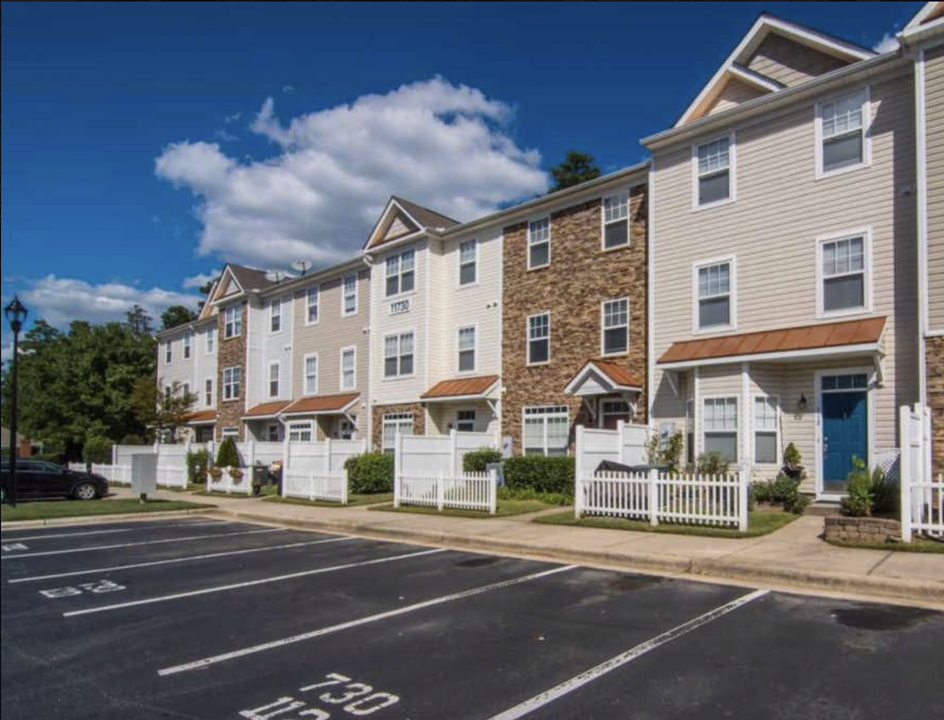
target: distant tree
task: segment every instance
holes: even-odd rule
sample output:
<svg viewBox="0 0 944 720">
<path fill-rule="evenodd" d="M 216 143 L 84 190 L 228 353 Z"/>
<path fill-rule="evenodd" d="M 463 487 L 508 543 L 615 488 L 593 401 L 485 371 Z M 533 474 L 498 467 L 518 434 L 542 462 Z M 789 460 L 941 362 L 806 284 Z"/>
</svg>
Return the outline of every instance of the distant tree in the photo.
<svg viewBox="0 0 944 720">
<path fill-rule="evenodd" d="M 207 301 L 209 294 L 216 282 L 220 278 L 216 277 L 209 280 L 206 283 L 199 287 L 199 291 L 203 297 L 198 304 L 198 310 L 201 312 Z"/>
<path fill-rule="evenodd" d="M 135 383 L 131 399 L 138 420 L 143 426 L 153 428 L 155 436 L 167 442 L 176 442 L 178 429 L 186 425 L 188 418 L 197 399 L 196 394 L 184 389 L 181 383 L 176 381 L 163 392 L 158 392 L 156 383 L 152 377 L 141 377 Z"/>
<path fill-rule="evenodd" d="M 165 330 L 179 326 L 193 321 L 197 319 L 197 314 L 193 311 L 186 307 L 181 305 L 175 305 L 167 308 L 161 315 L 161 321 L 162 329 Z"/>
<path fill-rule="evenodd" d="M 554 186 L 549 190 L 549 194 L 596 178 L 602 174 L 592 155 L 572 150 L 567 152 L 565 160 L 550 169 L 555 182 Z"/>
<path fill-rule="evenodd" d="M 153 332 L 152 319 L 145 309 L 139 305 L 135 304 L 131 310 L 126 313 L 126 320 L 128 325 L 134 333 L 143 335 L 145 334 L 149 335 Z"/>
</svg>

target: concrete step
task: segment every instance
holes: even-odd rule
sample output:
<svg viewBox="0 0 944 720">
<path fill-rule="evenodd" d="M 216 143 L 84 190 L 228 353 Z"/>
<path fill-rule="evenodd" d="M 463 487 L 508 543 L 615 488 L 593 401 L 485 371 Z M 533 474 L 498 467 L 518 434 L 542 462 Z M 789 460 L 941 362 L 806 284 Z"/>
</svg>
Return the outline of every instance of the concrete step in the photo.
<svg viewBox="0 0 944 720">
<path fill-rule="evenodd" d="M 832 516 L 840 514 L 840 505 L 838 502 L 816 501 L 808 506 L 805 511 L 805 515 L 820 516 Z"/>
</svg>

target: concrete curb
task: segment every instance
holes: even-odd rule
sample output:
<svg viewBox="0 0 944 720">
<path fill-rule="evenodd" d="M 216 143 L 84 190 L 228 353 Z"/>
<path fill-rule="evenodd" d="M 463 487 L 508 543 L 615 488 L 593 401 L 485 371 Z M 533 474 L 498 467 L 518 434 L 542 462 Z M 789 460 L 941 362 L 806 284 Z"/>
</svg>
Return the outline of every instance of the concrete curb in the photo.
<svg viewBox="0 0 944 720">
<path fill-rule="evenodd" d="M 144 521 L 150 518 L 158 518 L 162 519 L 195 515 L 205 515 L 214 510 L 214 506 L 208 506 L 181 510 L 153 511 L 142 513 L 127 513 L 56 518 L 35 520 L 7 521 L 0 525 L 0 532 L 7 532 L 19 530 L 36 528 L 93 524 L 104 524 L 114 522 Z"/>
<path fill-rule="evenodd" d="M 280 518 L 251 512 L 218 509 L 205 511 L 206 515 L 279 525 L 296 529 L 341 532 L 379 540 L 389 539 L 435 545 L 467 550 L 492 551 L 567 563 L 591 565 L 616 566 L 658 574 L 698 576 L 707 579 L 729 580 L 758 585 L 789 586 L 807 590 L 813 589 L 940 605 L 944 594 L 944 583 L 765 567 L 723 560 L 703 560 L 653 554 L 569 549 L 565 547 L 538 547 L 519 541 L 489 537 L 460 535 L 446 532 L 391 528 L 380 528 L 346 519 L 332 521 Z"/>
</svg>

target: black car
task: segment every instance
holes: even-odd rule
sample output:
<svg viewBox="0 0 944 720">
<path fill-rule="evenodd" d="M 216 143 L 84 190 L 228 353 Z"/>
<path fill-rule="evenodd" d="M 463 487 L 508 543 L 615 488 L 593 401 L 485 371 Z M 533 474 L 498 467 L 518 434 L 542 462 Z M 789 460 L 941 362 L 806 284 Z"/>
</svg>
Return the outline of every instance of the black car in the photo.
<svg viewBox="0 0 944 720">
<path fill-rule="evenodd" d="M 104 497 L 108 491 L 108 481 L 103 477 L 94 473 L 73 471 L 51 462 L 27 459 L 18 459 L 16 465 L 17 470 L 18 500 L 65 497 L 80 500 L 90 500 Z M 0 491 L 4 504 L 8 500 L 11 484 L 9 460 L 3 460 L 0 466 Z"/>
</svg>

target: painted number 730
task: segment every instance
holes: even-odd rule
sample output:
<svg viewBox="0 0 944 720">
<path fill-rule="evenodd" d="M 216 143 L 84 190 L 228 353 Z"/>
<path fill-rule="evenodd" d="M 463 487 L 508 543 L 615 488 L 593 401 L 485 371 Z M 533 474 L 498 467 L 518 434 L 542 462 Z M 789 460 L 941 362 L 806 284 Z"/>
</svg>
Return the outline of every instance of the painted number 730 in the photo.
<svg viewBox="0 0 944 720">
<path fill-rule="evenodd" d="M 400 697 L 386 692 L 375 692 L 373 687 L 337 673 L 329 673 L 324 681 L 299 688 L 299 694 L 326 690 L 317 695 L 318 702 L 330 705 L 341 705 L 343 711 L 353 716 L 366 716 L 393 705 L 399 702 Z M 286 713 L 292 713 L 299 718 L 313 718 L 317 720 L 328 720 L 331 716 L 330 712 L 313 706 L 307 701 L 291 697 L 283 697 L 271 703 L 258 708 L 240 711 L 240 716 L 249 720 L 290 720 Z"/>
</svg>

